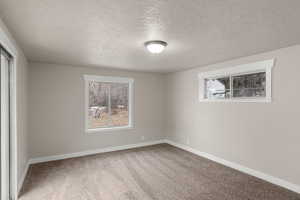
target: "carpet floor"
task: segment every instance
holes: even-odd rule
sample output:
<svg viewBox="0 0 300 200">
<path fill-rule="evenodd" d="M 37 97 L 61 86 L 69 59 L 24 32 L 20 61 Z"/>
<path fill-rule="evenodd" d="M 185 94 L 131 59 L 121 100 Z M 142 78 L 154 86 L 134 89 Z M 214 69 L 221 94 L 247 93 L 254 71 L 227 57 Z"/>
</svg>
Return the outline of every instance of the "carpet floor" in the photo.
<svg viewBox="0 0 300 200">
<path fill-rule="evenodd" d="M 20 195 L 20 200 L 300 200 L 300 195 L 285 189 L 211 161 L 166 144 L 161 144 L 152 146 L 121 151 L 105 153 L 82 157 L 49 162 L 31 165 Z"/>
</svg>

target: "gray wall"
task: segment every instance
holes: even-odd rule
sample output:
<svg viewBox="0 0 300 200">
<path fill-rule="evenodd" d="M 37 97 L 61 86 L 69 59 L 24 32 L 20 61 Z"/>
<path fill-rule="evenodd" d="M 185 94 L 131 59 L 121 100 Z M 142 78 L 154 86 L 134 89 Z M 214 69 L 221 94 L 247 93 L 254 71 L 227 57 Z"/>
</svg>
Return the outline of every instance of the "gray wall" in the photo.
<svg viewBox="0 0 300 200">
<path fill-rule="evenodd" d="M 295 46 L 270 52 L 203 67 L 170 74 L 167 75 L 167 97 L 166 101 L 167 109 L 166 117 L 167 129 L 167 138 L 176 142 L 184 144 L 196 149 L 245 166 L 285 180 L 295 184 L 300 184 L 300 161 L 299 157 L 300 153 L 300 132 L 299 128 L 300 116 L 300 95 L 299 90 L 300 80 L 299 76 L 300 72 L 300 46 Z M 237 65 L 258 61 L 275 58 L 276 62 L 273 71 L 273 103 L 231 103 L 217 102 L 213 103 L 203 102 L 198 102 L 198 83 L 197 76 L 199 72 L 218 68 L 231 67 Z"/>
<path fill-rule="evenodd" d="M 300 152 L 300 137 L 298 127 L 300 112 L 299 102 L 300 94 L 296 92 L 300 82 L 298 78 L 300 62 L 300 45 L 226 62 L 165 75 L 94 68 L 36 63 L 29 63 L 29 106 L 30 154 L 32 158 L 62 154 L 113 146 L 142 142 L 141 136 L 145 136 L 145 141 L 157 140 L 165 137 L 176 142 L 185 144 L 199 150 L 285 180 L 295 184 L 300 184 L 299 158 Z M 90 134 L 84 133 L 84 92 L 82 74 L 88 74 L 131 77 L 135 79 L 135 129 L 132 130 Z M 213 103 L 203 102 L 198 102 L 198 83 L 197 76 L 199 72 L 228 67 L 259 61 L 273 58 L 277 59 L 273 70 L 273 103 L 231 103 L 217 102 Z"/>
<path fill-rule="evenodd" d="M 54 65 L 38 63 L 29 63 L 29 108 L 30 154 L 32 158 L 39 157 L 71 153 L 100 148 L 144 142 L 156 140 L 163 138 L 164 128 L 164 76 L 160 74 L 150 73 L 144 73 L 114 70 L 109 70 L 98 68 L 80 67 L 60 65 Z M 130 77 L 135 80 L 134 101 L 134 124 L 135 128 L 131 130 L 123 130 L 104 133 L 84 133 L 84 85 L 83 74 L 98 75 L 119 76 Z M 144 135 L 145 141 L 141 140 Z"/>
<path fill-rule="evenodd" d="M 21 178 L 26 167 L 27 162 L 29 158 L 28 147 L 28 143 L 27 120 L 27 61 L 22 51 L 18 46 L 1 19 L 0 20 L 0 30 L 5 36 L 6 34 L 7 39 L 6 43 L 9 44 L 10 48 L 16 50 L 17 58 L 14 58 L 17 60 L 16 67 L 17 84 L 16 85 L 17 95 L 16 93 L 17 103 L 16 107 L 17 117 L 17 162 L 18 160 L 17 167 L 17 173 L 18 183 L 21 183 Z"/>
</svg>

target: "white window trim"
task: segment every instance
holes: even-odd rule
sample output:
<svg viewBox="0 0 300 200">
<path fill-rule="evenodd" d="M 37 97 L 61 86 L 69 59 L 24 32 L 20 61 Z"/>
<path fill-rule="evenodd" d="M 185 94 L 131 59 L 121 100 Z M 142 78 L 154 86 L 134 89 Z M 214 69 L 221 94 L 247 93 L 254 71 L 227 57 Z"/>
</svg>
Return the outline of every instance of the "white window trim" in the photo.
<svg viewBox="0 0 300 200">
<path fill-rule="evenodd" d="M 130 78 L 122 77 L 102 76 L 89 75 L 85 75 L 83 76 L 85 83 L 85 111 L 85 132 L 88 133 L 109 132 L 113 131 L 126 130 L 132 129 L 134 128 L 133 121 L 133 105 L 134 98 L 133 100 L 134 90 L 134 79 Z M 129 109 L 128 107 L 129 115 L 129 122 L 127 126 L 106 127 L 93 129 L 89 129 L 88 126 L 88 117 L 89 95 L 88 82 L 90 81 L 108 82 L 115 83 L 128 83 L 129 85 L 128 103 Z"/>
<path fill-rule="evenodd" d="M 221 69 L 212 71 L 202 72 L 198 74 L 199 85 L 199 94 L 198 94 L 200 103 L 201 102 L 258 102 L 267 103 L 272 102 L 272 69 L 274 65 L 274 59 L 269 59 L 271 60 L 267 60 L 253 63 L 236 66 L 234 67 Z M 252 73 L 256 73 L 254 72 L 266 72 L 266 97 L 250 97 L 240 98 L 234 97 L 236 98 L 220 99 L 206 99 L 205 96 L 205 89 L 204 80 L 210 78 L 215 78 L 229 76 L 233 76 Z"/>
</svg>

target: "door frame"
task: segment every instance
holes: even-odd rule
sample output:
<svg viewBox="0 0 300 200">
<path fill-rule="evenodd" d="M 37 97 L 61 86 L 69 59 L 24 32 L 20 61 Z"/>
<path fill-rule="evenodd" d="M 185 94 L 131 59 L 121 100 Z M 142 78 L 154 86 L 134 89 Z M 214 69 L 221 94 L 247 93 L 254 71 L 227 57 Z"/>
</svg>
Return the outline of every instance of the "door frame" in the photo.
<svg viewBox="0 0 300 200">
<path fill-rule="evenodd" d="M 7 52 L 11 54 L 12 58 L 10 68 L 10 75 L 9 79 L 10 83 L 10 103 L 9 101 L 10 107 L 10 193 L 11 199 L 16 200 L 18 199 L 18 162 L 17 157 L 18 159 L 17 150 L 17 95 L 17 89 L 16 85 L 17 75 L 17 68 L 16 68 L 18 61 L 18 53 L 16 45 L 12 43 L 11 36 L 7 34 L 9 32 L 2 27 L 3 24 L 0 20 L 0 43 Z"/>
</svg>

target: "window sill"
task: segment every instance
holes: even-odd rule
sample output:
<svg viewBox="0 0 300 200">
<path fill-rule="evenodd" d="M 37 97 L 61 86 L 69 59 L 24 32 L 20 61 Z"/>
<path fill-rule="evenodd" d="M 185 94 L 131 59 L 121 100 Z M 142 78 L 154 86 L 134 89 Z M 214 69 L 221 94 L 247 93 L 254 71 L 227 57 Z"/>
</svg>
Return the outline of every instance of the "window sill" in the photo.
<svg viewBox="0 0 300 200">
<path fill-rule="evenodd" d="M 267 98 L 255 98 L 251 99 L 250 97 L 250 99 L 244 98 L 246 99 L 240 98 L 236 98 L 238 99 L 201 99 L 198 101 L 203 102 L 229 102 L 227 103 L 234 102 L 255 103 L 271 103 L 272 101 L 271 99 Z"/>
<path fill-rule="evenodd" d="M 88 129 L 84 132 L 89 133 L 105 133 L 118 131 L 127 130 L 131 130 L 135 128 L 132 126 L 124 126 L 122 127 L 114 127 L 102 128 L 92 129 Z"/>
</svg>

